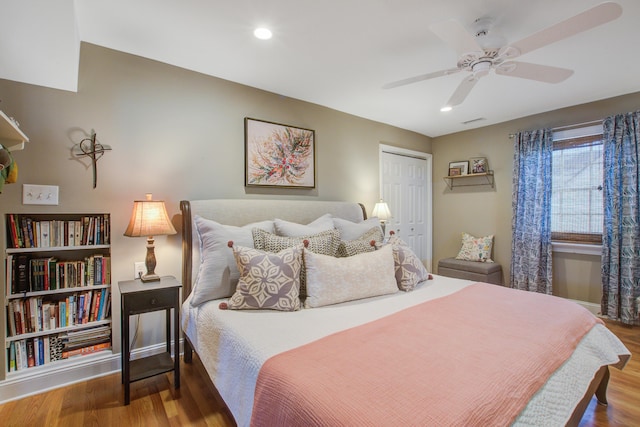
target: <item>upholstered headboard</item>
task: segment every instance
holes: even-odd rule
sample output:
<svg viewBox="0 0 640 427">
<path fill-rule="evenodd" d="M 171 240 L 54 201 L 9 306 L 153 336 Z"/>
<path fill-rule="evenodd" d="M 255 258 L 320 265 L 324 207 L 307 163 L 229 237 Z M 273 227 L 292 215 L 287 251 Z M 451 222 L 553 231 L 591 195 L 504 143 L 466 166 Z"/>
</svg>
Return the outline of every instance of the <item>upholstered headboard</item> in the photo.
<svg viewBox="0 0 640 427">
<path fill-rule="evenodd" d="M 195 214 L 222 224 L 240 226 L 258 221 L 278 218 L 283 220 L 305 224 L 310 223 L 322 215 L 329 213 L 336 217 L 345 219 L 354 222 L 359 222 L 366 219 L 366 211 L 363 205 L 358 203 L 333 201 L 273 200 L 239 199 L 213 199 L 207 200 L 180 201 L 180 206 L 182 214 L 182 274 L 183 298 L 187 297 L 191 291 L 200 258 L 199 238 L 194 223 Z"/>
</svg>

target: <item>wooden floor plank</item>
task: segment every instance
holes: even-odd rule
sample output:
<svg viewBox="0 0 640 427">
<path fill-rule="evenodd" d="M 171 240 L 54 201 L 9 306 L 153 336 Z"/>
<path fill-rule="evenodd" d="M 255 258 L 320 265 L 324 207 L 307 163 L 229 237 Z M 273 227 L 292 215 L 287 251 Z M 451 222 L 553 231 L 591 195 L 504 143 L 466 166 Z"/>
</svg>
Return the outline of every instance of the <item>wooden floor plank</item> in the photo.
<svg viewBox="0 0 640 427">
<path fill-rule="evenodd" d="M 86 426 L 189 426 L 230 427 L 235 425 L 232 418 L 216 392 L 202 374 L 203 368 L 195 356 L 193 365 L 181 363 L 181 388 L 177 390 L 173 387 L 173 375 L 169 373 L 131 383 L 131 405 L 123 406 L 123 388 L 120 374 L 114 374 L 71 385 L 0 405 L 0 418 L 2 426 L 19 427 L 30 425 L 51 427 Z M 631 328 L 606 320 L 607 326 L 623 341 L 632 354 L 632 358 L 622 372 L 612 367 L 608 394 L 609 406 L 599 406 L 593 398 L 580 424 L 581 427 L 629 426 L 640 425 L 640 337 L 640 327 Z"/>
</svg>

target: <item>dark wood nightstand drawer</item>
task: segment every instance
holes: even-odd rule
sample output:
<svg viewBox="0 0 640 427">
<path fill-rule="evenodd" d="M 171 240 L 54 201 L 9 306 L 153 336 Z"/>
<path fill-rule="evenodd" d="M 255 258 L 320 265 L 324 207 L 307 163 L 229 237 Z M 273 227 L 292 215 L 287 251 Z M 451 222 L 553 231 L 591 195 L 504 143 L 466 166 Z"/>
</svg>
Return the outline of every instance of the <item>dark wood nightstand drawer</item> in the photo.
<svg viewBox="0 0 640 427">
<path fill-rule="evenodd" d="M 172 308 L 174 307 L 178 290 L 175 288 L 173 289 L 167 289 L 160 291 L 137 292 L 126 296 L 125 303 L 125 308 L 131 313 L 139 313 L 149 311 L 154 311 L 166 308 Z"/>
</svg>

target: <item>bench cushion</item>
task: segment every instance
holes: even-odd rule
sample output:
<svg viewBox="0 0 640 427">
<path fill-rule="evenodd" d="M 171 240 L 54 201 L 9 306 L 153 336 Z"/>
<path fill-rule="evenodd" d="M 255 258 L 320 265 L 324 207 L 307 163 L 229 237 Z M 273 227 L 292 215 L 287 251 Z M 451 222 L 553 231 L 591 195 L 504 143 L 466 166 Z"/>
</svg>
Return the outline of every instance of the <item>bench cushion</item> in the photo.
<svg viewBox="0 0 640 427">
<path fill-rule="evenodd" d="M 444 276 L 484 282 L 496 284 L 502 284 L 502 268 L 500 264 L 495 262 L 491 263 L 471 261 L 459 260 L 455 258 L 447 258 L 439 261 L 438 266 L 438 274 Z"/>
</svg>

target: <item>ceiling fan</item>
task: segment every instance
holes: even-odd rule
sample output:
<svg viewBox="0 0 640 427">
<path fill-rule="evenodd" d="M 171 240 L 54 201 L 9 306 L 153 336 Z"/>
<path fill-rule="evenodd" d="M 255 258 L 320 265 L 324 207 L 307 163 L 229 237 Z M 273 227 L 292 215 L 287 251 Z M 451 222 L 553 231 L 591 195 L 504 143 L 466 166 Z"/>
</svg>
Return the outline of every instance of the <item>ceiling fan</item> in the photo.
<svg viewBox="0 0 640 427">
<path fill-rule="evenodd" d="M 465 71 L 472 72 L 459 85 L 444 108 L 443 112 L 463 102 L 480 78 L 486 75 L 493 69 L 496 74 L 534 80 L 549 83 L 558 83 L 564 81 L 574 73 L 569 69 L 512 60 L 519 56 L 611 21 L 619 17 L 622 12 L 621 6 L 613 2 L 605 2 L 563 21 L 539 31 L 517 42 L 509 44 L 501 37 L 489 33 L 492 22 L 491 18 L 481 18 L 475 21 L 474 31 L 475 36 L 470 33 L 457 21 L 451 20 L 431 25 L 429 29 L 457 52 L 459 56 L 456 68 L 428 73 L 386 84 L 383 88 L 388 89 Z"/>
</svg>

